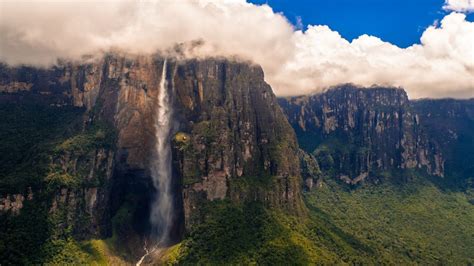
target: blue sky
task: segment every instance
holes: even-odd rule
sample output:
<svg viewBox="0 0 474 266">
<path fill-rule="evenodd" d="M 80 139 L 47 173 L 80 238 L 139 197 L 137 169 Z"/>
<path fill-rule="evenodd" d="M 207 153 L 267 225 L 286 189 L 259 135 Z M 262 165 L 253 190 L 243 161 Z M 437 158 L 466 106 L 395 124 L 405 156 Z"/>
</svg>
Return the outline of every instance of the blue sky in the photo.
<svg viewBox="0 0 474 266">
<path fill-rule="evenodd" d="M 327 25 L 333 30 L 337 31 L 346 39 L 351 40 L 363 34 L 367 34 L 375 36 L 402 47 L 406 47 L 419 42 L 420 36 L 426 28 L 434 23 L 434 21 L 442 19 L 448 12 L 442 9 L 444 1 L 442 0 L 333 0 L 250 0 L 249 2 L 260 4 L 268 3 L 276 12 L 282 12 L 295 26 L 299 16 L 305 26 L 309 24 L 316 25 Z M 467 21 L 474 21 L 474 14 L 472 13 L 467 16 Z"/>
</svg>

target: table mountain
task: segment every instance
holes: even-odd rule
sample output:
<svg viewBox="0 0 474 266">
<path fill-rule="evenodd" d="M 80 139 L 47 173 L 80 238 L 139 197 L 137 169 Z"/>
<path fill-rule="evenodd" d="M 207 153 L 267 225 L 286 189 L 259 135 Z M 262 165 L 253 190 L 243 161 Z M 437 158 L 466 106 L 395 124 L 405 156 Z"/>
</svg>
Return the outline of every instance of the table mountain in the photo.
<svg viewBox="0 0 474 266">
<path fill-rule="evenodd" d="M 121 251 L 130 255 L 128 259 L 133 262 L 143 253 L 143 242 L 150 229 L 149 221 L 150 203 L 156 192 L 151 181 L 150 167 L 154 162 L 153 155 L 156 139 L 157 98 L 160 92 L 160 83 L 164 72 L 166 88 L 170 92 L 173 115 L 172 133 L 169 140 L 172 144 L 172 168 L 173 224 L 171 235 L 174 240 L 180 239 L 203 219 L 201 207 L 214 200 L 228 200 L 235 203 L 260 201 L 266 206 L 297 214 L 304 212 L 300 192 L 300 173 L 296 138 L 281 109 L 269 85 L 265 83 L 262 68 L 248 63 L 222 59 L 187 60 L 159 56 L 133 56 L 117 53 L 110 53 L 99 59 L 84 63 L 62 62 L 50 68 L 0 66 L 0 105 L 2 113 L 8 118 L 2 125 L 0 212 L 2 227 L 2 256 L 16 255 L 8 258 L 2 257 L 2 261 L 40 263 L 44 262 L 60 239 L 117 236 L 121 244 Z M 27 219 L 34 215 L 32 224 Z"/>
<path fill-rule="evenodd" d="M 366 179 L 375 181 L 400 175 L 408 170 L 415 170 L 440 179 L 457 179 L 462 171 L 462 178 L 472 177 L 472 168 L 468 165 L 474 165 L 474 161 L 471 156 L 473 131 L 472 100 L 426 100 L 410 101 L 403 89 L 378 87 L 361 88 L 348 84 L 333 88 L 323 93 L 311 95 L 278 99 L 296 133 L 301 147 L 316 158 L 322 171 L 349 184 L 355 185 Z"/>
</svg>

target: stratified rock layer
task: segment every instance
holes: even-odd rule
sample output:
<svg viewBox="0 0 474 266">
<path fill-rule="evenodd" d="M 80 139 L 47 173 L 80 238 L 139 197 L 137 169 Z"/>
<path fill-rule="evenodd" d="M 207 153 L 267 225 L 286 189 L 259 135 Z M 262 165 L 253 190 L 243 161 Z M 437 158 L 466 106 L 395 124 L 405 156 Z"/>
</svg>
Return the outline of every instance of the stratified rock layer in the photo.
<svg viewBox="0 0 474 266">
<path fill-rule="evenodd" d="M 242 63 L 231 63 L 225 60 L 196 61 L 178 62 L 173 73 L 172 82 L 176 92 L 177 120 L 181 122 L 178 133 L 175 138 L 175 165 L 178 173 L 183 179 L 183 192 L 184 208 L 187 224 L 193 221 L 194 212 L 204 200 L 229 199 L 237 202 L 258 200 L 270 206 L 297 212 L 301 210 L 299 191 L 299 170 L 296 139 L 292 129 L 283 114 L 269 85 L 264 82 L 263 72 L 260 67 Z"/>
<path fill-rule="evenodd" d="M 419 117 L 421 125 L 431 140 L 435 141 L 442 151 L 443 159 L 439 161 L 444 163 L 445 176 L 449 179 L 457 182 L 461 182 L 461 185 L 468 183 L 471 178 L 470 185 L 474 189 L 474 99 L 461 100 L 447 99 L 434 100 L 426 99 L 412 102 L 413 109 Z"/>
<path fill-rule="evenodd" d="M 321 168 L 326 172 L 350 184 L 356 184 L 370 177 L 380 177 L 390 171 L 408 169 L 420 169 L 428 174 L 442 177 L 445 173 L 444 168 L 445 158 L 438 142 L 427 134 L 428 129 L 420 124 L 420 114 L 415 111 L 404 90 L 396 88 L 359 88 L 349 85 L 344 85 L 320 94 L 282 99 L 279 101 L 296 133 L 302 148 L 316 156 Z"/>
<path fill-rule="evenodd" d="M 187 228 L 199 222 L 200 208 L 207 201 L 228 199 L 237 202 L 258 200 L 267 205 L 293 212 L 302 212 L 300 193 L 300 173 L 297 154 L 298 150 L 295 135 L 278 105 L 270 86 L 264 82 L 263 72 L 260 67 L 221 59 L 195 60 L 180 60 L 169 58 L 166 80 L 174 102 L 175 124 L 172 137 L 174 176 L 176 234 L 182 234 L 183 217 Z M 33 102 L 57 108 L 76 107 L 83 111 L 82 127 L 77 130 L 86 132 L 90 126 L 100 122 L 113 127 L 116 134 L 114 146 L 106 149 L 101 147 L 79 154 L 69 150 L 58 154 L 51 158 L 51 164 L 59 169 L 60 177 L 71 175 L 79 176 L 80 180 L 87 180 L 94 176 L 101 176 L 101 182 L 89 184 L 85 187 L 71 187 L 60 185 L 48 204 L 52 213 L 64 210 L 66 219 L 64 226 L 73 225 L 76 214 L 87 213 L 91 215 L 91 219 L 81 223 L 81 237 L 110 234 L 110 219 L 130 194 L 136 205 L 148 205 L 154 192 L 150 179 L 149 167 L 155 140 L 154 122 L 156 118 L 157 100 L 164 58 L 160 56 L 136 56 L 109 54 L 97 61 L 81 64 L 63 62 L 49 69 L 0 66 L 0 104 Z M 21 212 L 21 203 L 27 195 L 25 191 L 4 192 L 1 211 Z M 77 171 L 78 167 L 89 171 Z"/>
</svg>

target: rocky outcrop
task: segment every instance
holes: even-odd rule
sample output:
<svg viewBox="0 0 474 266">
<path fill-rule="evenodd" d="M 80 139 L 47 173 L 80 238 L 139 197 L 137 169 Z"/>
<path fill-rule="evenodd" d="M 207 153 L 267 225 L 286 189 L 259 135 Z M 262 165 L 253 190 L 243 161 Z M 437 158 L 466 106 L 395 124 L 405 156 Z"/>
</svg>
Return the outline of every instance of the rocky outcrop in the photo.
<svg viewBox="0 0 474 266">
<path fill-rule="evenodd" d="M 322 184 L 322 174 L 317 161 L 314 155 L 308 153 L 301 149 L 300 149 L 298 154 L 300 160 L 301 174 L 304 181 L 306 189 L 310 190 L 314 187 L 320 187 Z"/>
<path fill-rule="evenodd" d="M 59 229 L 65 230 L 69 226 L 74 229 L 75 235 L 81 238 L 86 238 L 92 236 L 99 237 L 107 234 L 110 227 L 110 185 L 114 167 L 114 152 L 112 149 L 94 148 L 83 150 L 69 147 L 61 150 L 54 157 L 51 164 L 51 169 L 46 179 L 49 185 L 49 189 L 54 189 L 55 192 L 49 208 L 49 213 L 57 218 L 55 220 Z M 62 180 L 71 180 L 72 185 Z"/>
<path fill-rule="evenodd" d="M 443 154 L 436 141 L 428 138 L 426 130 L 420 124 L 420 115 L 415 113 L 404 89 L 375 87 L 365 89 L 355 87 L 351 85 L 344 85 L 320 94 L 282 99 L 279 102 L 296 132 L 301 147 L 316 157 L 323 171 L 340 179 L 349 184 L 357 184 L 368 178 L 383 176 L 384 172 L 403 169 L 421 169 L 431 175 L 444 176 L 444 159 Z"/>
<path fill-rule="evenodd" d="M 174 140 L 174 161 L 178 174 L 183 180 L 183 196 L 185 220 L 188 228 L 194 217 L 200 217 L 198 210 L 203 201 L 210 201 L 220 199 L 228 199 L 238 202 L 250 200 L 258 200 L 270 206 L 293 211 L 301 211 L 299 191 L 299 165 L 294 163 L 298 161 L 296 139 L 292 130 L 279 107 L 270 86 L 264 82 L 262 68 L 244 63 L 237 63 L 224 60 L 182 61 L 177 63 L 172 81 L 176 94 L 176 114 L 180 122 L 179 131 Z"/>
<path fill-rule="evenodd" d="M 23 207 L 23 201 L 25 200 L 25 196 L 22 194 L 15 194 L 11 195 L 7 194 L 5 197 L 1 197 L 0 200 L 0 213 L 5 213 L 10 211 L 14 215 L 18 215 Z M 30 200 L 33 198 L 29 199 Z"/>
<path fill-rule="evenodd" d="M 462 100 L 446 99 L 432 100 L 426 99 L 412 102 L 413 108 L 419 118 L 421 126 L 424 128 L 429 138 L 436 142 L 442 151 L 442 156 L 435 157 L 435 163 L 443 166 L 445 174 L 449 179 L 465 185 L 469 182 L 471 187 L 473 186 L 474 172 L 474 99 Z"/>
<path fill-rule="evenodd" d="M 49 189 L 53 183 L 54 193 L 47 208 L 56 218 L 62 228 L 72 226 L 81 238 L 111 235 L 111 218 L 126 201 L 141 211 L 132 212 L 134 221 L 148 221 L 146 210 L 154 192 L 150 176 L 150 160 L 155 142 L 155 122 L 164 58 L 158 55 L 150 56 L 133 56 L 121 54 L 108 54 L 97 61 L 81 64 L 62 62 L 48 69 L 37 69 L 29 67 L 12 68 L 4 65 L 0 65 L 0 103 L 29 102 L 62 108 L 76 108 L 82 112 L 82 125 L 72 130 L 79 135 L 66 142 L 50 159 L 52 171 L 44 179 Z M 237 202 L 257 200 L 267 205 L 296 213 L 302 211 L 300 192 L 300 172 L 298 162 L 296 138 L 291 127 L 286 120 L 269 85 L 265 83 L 262 68 L 246 63 L 229 61 L 224 59 L 186 60 L 168 58 L 166 84 L 172 95 L 175 116 L 173 134 L 173 189 L 175 193 L 175 232 L 182 235 L 183 218 L 188 228 L 199 221 L 200 209 L 208 201 L 228 199 Z M 112 128 L 114 133 L 113 144 L 103 143 L 97 125 L 105 125 Z M 93 141 L 92 145 L 82 150 L 83 141 Z M 143 222 L 135 227 L 147 226 Z"/>
</svg>

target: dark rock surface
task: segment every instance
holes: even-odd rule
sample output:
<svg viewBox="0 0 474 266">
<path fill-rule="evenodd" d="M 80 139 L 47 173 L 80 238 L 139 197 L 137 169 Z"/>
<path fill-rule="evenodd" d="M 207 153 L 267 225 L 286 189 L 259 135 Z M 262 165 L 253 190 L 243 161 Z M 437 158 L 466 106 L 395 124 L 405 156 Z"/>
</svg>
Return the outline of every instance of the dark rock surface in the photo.
<svg viewBox="0 0 474 266">
<path fill-rule="evenodd" d="M 179 60 L 169 57 L 167 67 L 167 89 L 172 92 L 175 120 L 174 133 L 170 140 L 173 144 L 173 184 L 175 195 L 175 222 L 174 235 L 178 238 L 183 235 L 185 229 L 200 221 L 200 206 L 208 201 L 225 199 L 237 202 L 258 200 L 267 205 L 295 213 L 303 212 L 300 190 L 301 182 L 296 137 L 279 106 L 270 86 L 264 82 L 262 68 L 247 63 L 218 59 L 196 60 Z M 112 147 L 94 149 L 76 156 L 74 151 L 61 153 L 48 163 L 59 167 L 62 179 L 69 173 L 80 181 L 80 185 L 70 186 L 60 183 L 46 201 L 44 197 L 33 197 L 33 201 L 47 206 L 51 213 L 61 213 L 63 227 L 72 226 L 76 237 L 83 239 L 94 236 L 110 236 L 112 232 L 112 219 L 123 206 L 130 206 L 137 233 L 146 234 L 150 200 L 154 192 L 150 177 L 149 166 L 155 139 L 154 122 L 157 110 L 157 99 L 164 59 L 160 56 L 133 56 L 117 54 L 108 54 L 98 61 L 82 64 L 63 62 L 48 69 L 0 66 L 0 104 L 15 104 L 32 103 L 57 108 L 57 113 L 66 108 L 75 108 L 80 111 L 80 126 L 68 131 L 72 134 L 81 134 L 88 131 L 93 125 L 100 123 L 112 128 L 115 136 Z M 28 196 L 25 191 L 1 191 L 9 206 L 19 198 L 20 203 Z M 33 188 L 33 195 L 43 191 L 48 182 L 46 177 L 40 177 L 39 185 Z M 88 213 L 91 219 L 81 220 L 81 226 L 74 225 L 78 213 Z M 83 181 L 94 175 L 103 177 L 100 182 L 86 185 Z M 130 242 L 137 246 L 139 242 L 129 235 Z M 7 208 L 2 208 L 3 214 L 11 215 Z M 89 171 L 77 171 L 78 167 Z M 21 207 L 14 210 L 21 213 Z"/>
<path fill-rule="evenodd" d="M 176 93 L 176 116 L 180 122 L 179 131 L 174 140 L 175 167 L 183 182 L 183 195 L 185 219 L 187 225 L 197 215 L 193 215 L 203 200 L 230 199 L 237 202 L 249 200 L 259 200 L 270 206 L 295 211 L 301 211 L 299 192 L 300 183 L 299 170 L 296 139 L 292 129 L 286 120 L 269 85 L 264 82 L 262 68 L 244 63 L 231 63 L 225 60 L 198 61 L 178 62 L 173 73 L 173 82 Z"/>
<path fill-rule="evenodd" d="M 472 143 L 468 139 L 474 136 L 472 129 L 472 100 L 431 100 L 409 101 L 404 89 L 375 87 L 371 88 L 360 88 L 350 85 L 344 85 L 316 95 L 279 99 L 279 102 L 296 132 L 300 145 L 305 151 L 314 155 L 323 171 L 350 184 L 356 184 L 368 178 L 376 179 L 386 176 L 390 172 L 410 169 L 417 170 L 433 176 L 441 177 L 455 175 L 455 169 L 451 165 L 457 165 L 458 158 L 453 154 L 464 158 L 464 169 L 470 169 L 466 164 L 474 165 L 467 149 L 460 153 L 460 146 L 455 153 L 452 149 L 458 142 L 453 138 L 445 139 L 451 132 L 459 132 L 472 148 Z"/>
</svg>

